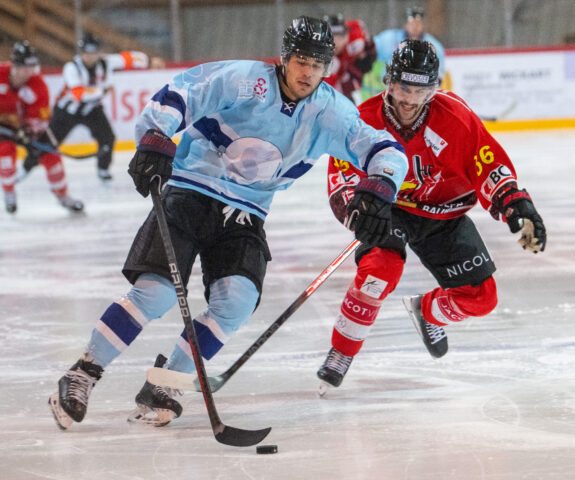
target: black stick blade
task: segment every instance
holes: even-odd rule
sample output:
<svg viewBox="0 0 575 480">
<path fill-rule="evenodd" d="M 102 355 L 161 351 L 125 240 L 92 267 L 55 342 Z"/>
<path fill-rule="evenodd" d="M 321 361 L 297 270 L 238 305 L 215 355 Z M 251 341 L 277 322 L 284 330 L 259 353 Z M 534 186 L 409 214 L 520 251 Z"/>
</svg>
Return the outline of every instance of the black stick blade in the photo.
<svg viewBox="0 0 575 480">
<path fill-rule="evenodd" d="M 239 447 L 247 447 L 255 445 L 259 443 L 268 435 L 271 430 L 271 427 L 259 430 L 245 430 L 223 425 L 223 429 L 215 434 L 216 440 L 221 443 L 227 445 Z"/>
</svg>

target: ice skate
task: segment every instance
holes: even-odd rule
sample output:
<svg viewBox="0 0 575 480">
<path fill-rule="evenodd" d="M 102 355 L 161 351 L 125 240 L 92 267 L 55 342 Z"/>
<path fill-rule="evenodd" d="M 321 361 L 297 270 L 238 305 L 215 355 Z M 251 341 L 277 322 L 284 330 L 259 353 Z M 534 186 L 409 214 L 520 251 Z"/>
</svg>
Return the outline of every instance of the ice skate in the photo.
<svg viewBox="0 0 575 480">
<path fill-rule="evenodd" d="M 317 376 L 322 382 L 319 388 L 319 395 L 322 396 L 327 392 L 329 388 L 340 386 L 349 368 L 354 357 L 344 355 L 332 347 L 329 352 L 321 368 L 317 372 Z"/>
<path fill-rule="evenodd" d="M 155 385 L 146 381 L 140 392 L 136 395 L 135 399 L 137 407 L 128 417 L 128 422 L 142 423 L 160 427 L 168 424 L 172 420 L 179 417 L 182 412 L 182 405 L 171 397 L 177 395 L 182 395 L 180 391 L 167 387 L 163 387 Z M 161 353 L 157 358 L 154 367 L 163 367 L 167 359 Z"/>
<path fill-rule="evenodd" d="M 5 199 L 5 207 L 7 212 L 11 214 L 15 213 L 17 210 L 17 206 L 16 193 L 14 192 L 6 192 L 4 193 Z"/>
<path fill-rule="evenodd" d="M 98 169 L 97 174 L 99 179 L 105 182 L 111 181 L 113 177 L 112 176 L 109 171 L 110 170 L 104 169 Z"/>
<path fill-rule="evenodd" d="M 59 381 L 58 384 L 59 390 L 50 397 L 49 402 L 50 407 L 56 422 L 60 428 L 64 430 L 70 427 L 73 422 L 81 422 L 86 413 L 89 396 L 93 388 L 103 373 L 103 368 L 91 362 L 85 356 L 71 367 Z"/>
<path fill-rule="evenodd" d="M 61 205 L 71 211 L 78 213 L 83 211 L 84 205 L 82 201 L 73 198 L 66 194 L 62 196 L 58 197 L 58 199 Z"/>
<path fill-rule="evenodd" d="M 421 308 L 422 295 L 408 297 L 403 297 L 403 302 L 413 323 L 425 346 L 431 355 L 436 358 L 440 358 L 446 354 L 448 350 L 448 343 L 447 336 L 443 328 L 437 325 L 427 322 L 423 316 Z"/>
</svg>

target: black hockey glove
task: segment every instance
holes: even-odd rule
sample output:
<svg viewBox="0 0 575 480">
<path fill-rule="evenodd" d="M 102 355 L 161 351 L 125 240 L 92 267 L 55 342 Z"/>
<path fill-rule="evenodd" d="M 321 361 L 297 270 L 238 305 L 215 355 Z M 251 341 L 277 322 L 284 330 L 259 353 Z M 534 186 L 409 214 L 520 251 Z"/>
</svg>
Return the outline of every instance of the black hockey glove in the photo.
<svg viewBox="0 0 575 480">
<path fill-rule="evenodd" d="M 525 189 L 517 190 L 516 183 L 504 185 L 493 197 L 490 212 L 495 219 L 499 219 L 499 212 L 504 216 L 509 226 L 510 232 L 515 233 L 521 231 L 521 236 L 518 241 L 522 247 L 535 253 L 544 251 L 546 243 L 546 230 L 542 219 L 536 210 L 531 198 Z"/>
<path fill-rule="evenodd" d="M 160 176 L 160 188 L 167 182 L 172 173 L 172 164 L 176 151 L 176 146 L 169 137 L 157 130 L 149 129 L 141 139 L 140 143 L 134 156 L 130 162 L 128 172 L 131 176 L 138 192 L 145 197 L 149 196 L 151 179 L 156 176 Z"/>
<path fill-rule="evenodd" d="M 361 180 L 355 187 L 354 195 L 347 208 L 347 214 L 343 224 L 355 233 L 356 239 L 367 245 L 376 245 L 382 243 L 389 236 L 391 229 L 391 209 L 396 187 L 382 176 L 373 175 Z"/>
<path fill-rule="evenodd" d="M 33 141 L 31 133 L 28 129 L 24 128 L 18 128 L 14 133 L 13 139 L 15 143 L 16 143 L 23 146 L 28 146 Z"/>
</svg>

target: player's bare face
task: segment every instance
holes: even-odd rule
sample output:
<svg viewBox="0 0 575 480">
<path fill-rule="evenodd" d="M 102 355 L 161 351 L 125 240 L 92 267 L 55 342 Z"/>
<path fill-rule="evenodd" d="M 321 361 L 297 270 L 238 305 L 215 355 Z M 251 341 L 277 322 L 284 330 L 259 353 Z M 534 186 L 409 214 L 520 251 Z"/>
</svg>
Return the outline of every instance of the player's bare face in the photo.
<svg viewBox="0 0 575 480">
<path fill-rule="evenodd" d="M 424 106 L 431 98 L 436 90 L 435 86 L 431 87 L 426 87 L 412 86 L 401 83 L 392 83 L 388 88 L 388 95 L 387 100 L 395 110 L 399 122 L 404 126 L 410 126 L 416 121 Z"/>
<path fill-rule="evenodd" d="M 289 98 L 295 101 L 300 100 L 312 94 L 322 81 L 327 67 L 324 63 L 309 57 L 297 55 L 292 55 L 289 60 L 285 65 L 285 81 L 282 82 L 282 89 Z"/>
<path fill-rule="evenodd" d="M 100 53 L 96 52 L 85 52 L 81 54 L 81 58 L 83 63 L 86 67 L 91 67 L 95 65 L 98 61 L 100 57 Z"/>
<path fill-rule="evenodd" d="M 410 39 L 420 39 L 423 34 L 424 30 L 424 25 L 423 20 L 419 17 L 414 17 L 416 18 L 411 18 L 406 22 L 405 29 Z"/>
<path fill-rule="evenodd" d="M 13 87 L 18 88 L 22 86 L 35 74 L 39 72 L 39 67 L 35 65 L 31 66 L 27 66 L 13 65 L 11 68 L 10 75 L 11 83 Z"/>
</svg>

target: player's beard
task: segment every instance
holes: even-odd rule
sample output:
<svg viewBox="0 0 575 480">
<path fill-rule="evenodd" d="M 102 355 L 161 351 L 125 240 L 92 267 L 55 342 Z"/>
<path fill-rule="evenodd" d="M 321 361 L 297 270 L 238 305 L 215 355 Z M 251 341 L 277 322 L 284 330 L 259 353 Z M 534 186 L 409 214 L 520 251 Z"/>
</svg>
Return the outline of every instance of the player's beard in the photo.
<svg viewBox="0 0 575 480">
<path fill-rule="evenodd" d="M 418 104 L 409 104 L 406 102 L 397 102 L 391 95 L 386 95 L 385 101 L 393 111 L 394 115 L 402 126 L 408 127 L 414 124 L 419 117 L 423 110 L 425 103 L 420 105 Z"/>
</svg>

